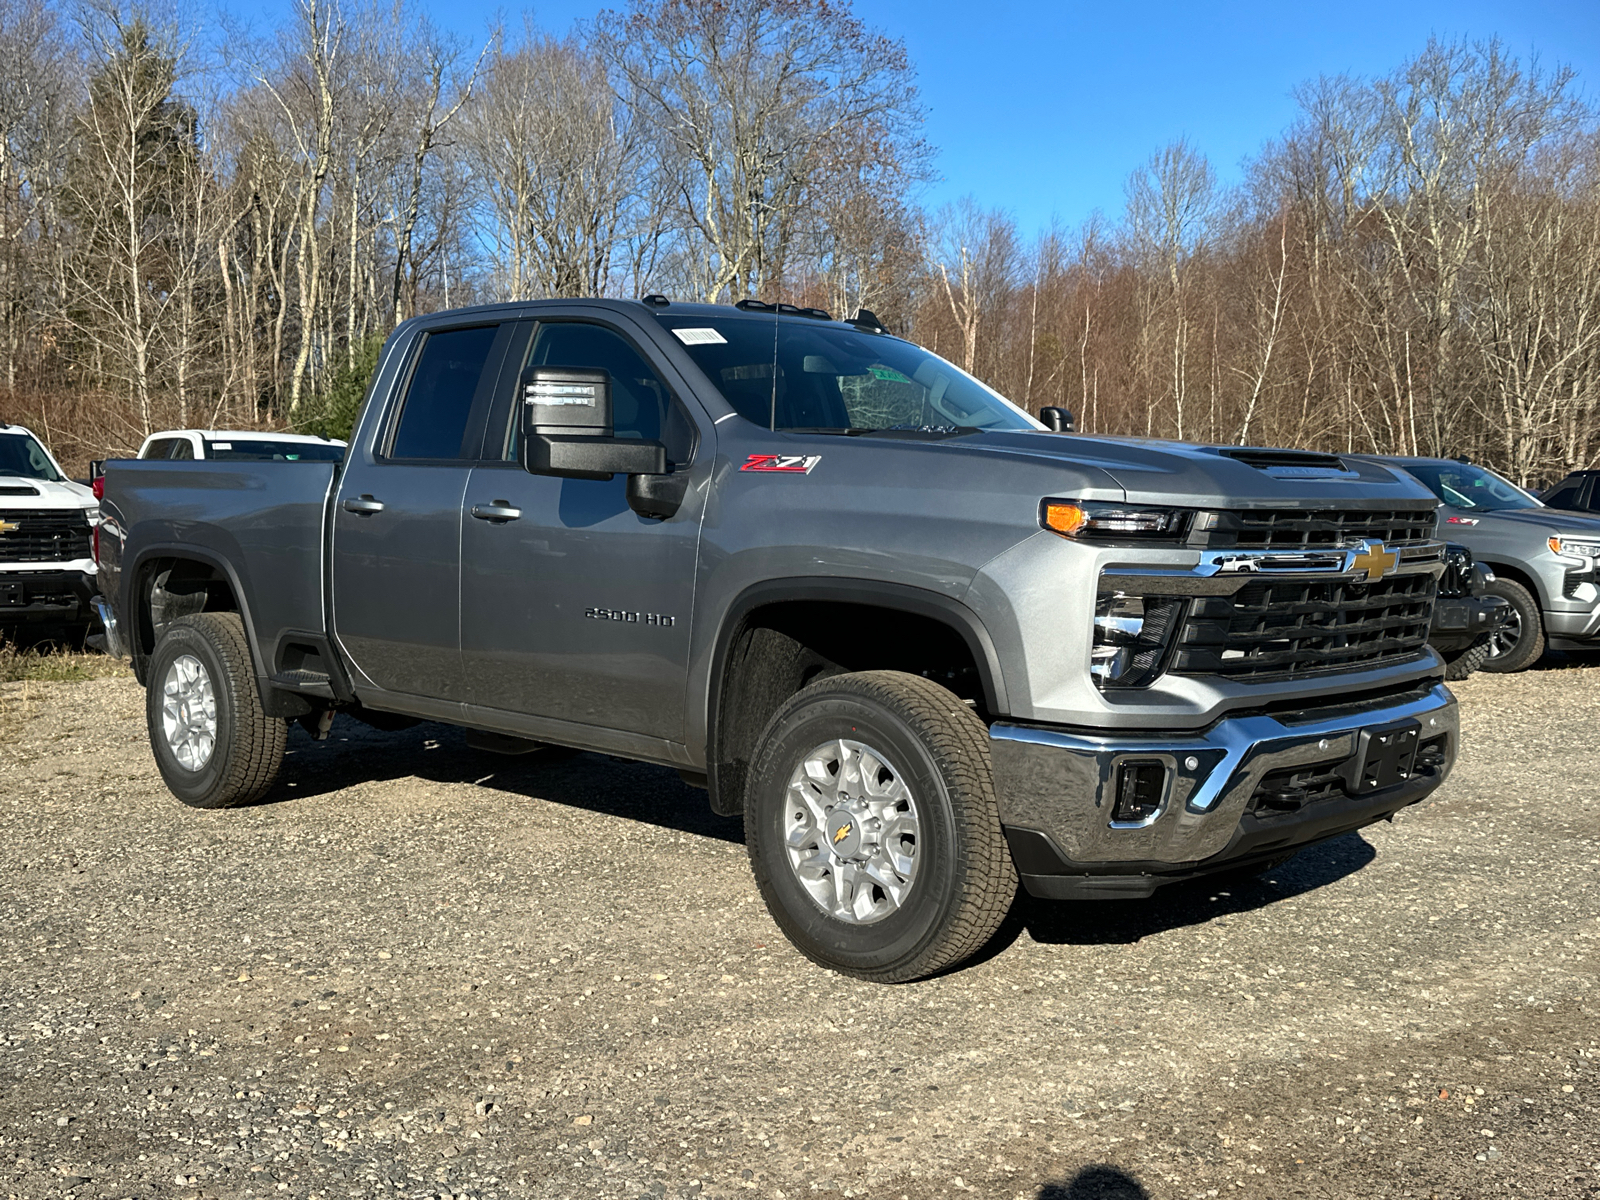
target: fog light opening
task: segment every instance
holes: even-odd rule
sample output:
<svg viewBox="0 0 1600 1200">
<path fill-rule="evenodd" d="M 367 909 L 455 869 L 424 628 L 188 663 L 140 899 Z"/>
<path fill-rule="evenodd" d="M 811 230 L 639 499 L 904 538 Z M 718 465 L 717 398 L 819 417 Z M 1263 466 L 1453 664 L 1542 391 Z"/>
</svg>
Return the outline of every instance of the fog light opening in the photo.
<svg viewBox="0 0 1600 1200">
<path fill-rule="evenodd" d="M 1116 777 L 1116 799 L 1113 807 L 1112 820 L 1113 825 L 1143 825 L 1153 821 L 1161 809 L 1166 789 L 1167 768 L 1161 761 L 1148 760 L 1144 761 L 1125 761 L 1119 764 Z"/>
</svg>

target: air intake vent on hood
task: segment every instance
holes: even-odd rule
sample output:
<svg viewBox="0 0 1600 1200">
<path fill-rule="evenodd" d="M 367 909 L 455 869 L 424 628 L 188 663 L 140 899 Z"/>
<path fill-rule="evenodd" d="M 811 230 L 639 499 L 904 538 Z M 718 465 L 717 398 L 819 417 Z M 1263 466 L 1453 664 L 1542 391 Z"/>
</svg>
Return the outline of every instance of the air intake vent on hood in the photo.
<svg viewBox="0 0 1600 1200">
<path fill-rule="evenodd" d="M 1359 472 L 1351 470 L 1338 455 L 1301 451 L 1246 448 L 1231 448 L 1220 451 L 1226 456 L 1256 468 L 1277 478 L 1294 479 L 1348 479 L 1359 478 Z"/>
<path fill-rule="evenodd" d="M 37 488 L 30 485 L 0 485 L 0 496 L 36 496 L 40 494 Z"/>
</svg>

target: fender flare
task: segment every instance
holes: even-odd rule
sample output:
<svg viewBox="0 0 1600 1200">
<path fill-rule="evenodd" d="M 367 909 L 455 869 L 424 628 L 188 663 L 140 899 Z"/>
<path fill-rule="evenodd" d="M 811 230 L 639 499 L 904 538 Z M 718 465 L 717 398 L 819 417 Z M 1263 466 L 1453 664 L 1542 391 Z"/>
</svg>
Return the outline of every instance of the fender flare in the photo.
<svg viewBox="0 0 1600 1200">
<path fill-rule="evenodd" d="M 151 559 L 170 558 L 199 562 L 219 571 L 230 587 L 242 621 L 259 689 L 265 697 L 267 674 L 250 612 L 246 592 L 232 564 L 219 554 L 189 542 L 153 542 L 139 546 L 130 563 L 122 569 L 121 590 L 121 609 L 129 618 L 129 640 L 137 673 L 142 674 L 142 666 L 150 654 L 138 645 L 143 614 L 136 604 L 136 588 L 146 565 Z"/>
<path fill-rule="evenodd" d="M 729 650 L 752 611 L 770 604 L 811 600 L 851 603 L 898 610 L 933 619 L 953 628 L 963 639 L 978 668 L 987 710 L 995 717 L 1009 713 L 1009 702 L 999 658 L 990 634 L 978 615 L 964 603 L 944 594 L 904 584 L 864 579 L 815 577 L 796 577 L 765 580 L 752 585 L 737 595 L 721 616 L 712 655 L 706 693 L 706 746 L 708 763 L 716 743 L 720 701 Z"/>
</svg>

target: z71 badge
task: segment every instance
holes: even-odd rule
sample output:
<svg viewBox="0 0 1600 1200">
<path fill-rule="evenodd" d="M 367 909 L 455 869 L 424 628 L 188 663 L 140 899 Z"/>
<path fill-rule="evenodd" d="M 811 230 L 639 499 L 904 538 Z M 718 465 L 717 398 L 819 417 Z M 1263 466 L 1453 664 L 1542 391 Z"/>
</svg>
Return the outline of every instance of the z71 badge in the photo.
<svg viewBox="0 0 1600 1200">
<path fill-rule="evenodd" d="M 787 473 L 808 474 L 820 463 L 821 455 L 796 455 L 752 454 L 740 470 L 746 472 Z"/>
</svg>

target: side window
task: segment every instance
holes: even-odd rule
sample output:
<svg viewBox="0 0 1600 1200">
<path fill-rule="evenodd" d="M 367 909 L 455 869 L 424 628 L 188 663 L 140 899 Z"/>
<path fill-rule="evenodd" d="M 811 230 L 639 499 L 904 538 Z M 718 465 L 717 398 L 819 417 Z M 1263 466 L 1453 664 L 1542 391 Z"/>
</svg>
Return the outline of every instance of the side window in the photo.
<svg viewBox="0 0 1600 1200">
<path fill-rule="evenodd" d="M 1550 507 L 1565 509 L 1576 509 L 1579 505 L 1580 482 L 1565 485 L 1544 498 L 1543 503 Z"/>
<path fill-rule="evenodd" d="M 154 440 L 146 447 L 141 457 L 147 460 L 160 460 L 169 458 L 176 440 L 168 438 Z"/>
<path fill-rule="evenodd" d="M 169 457 L 174 460 L 194 460 L 193 444 L 188 438 L 180 438 L 174 440 L 171 446 Z"/>
<path fill-rule="evenodd" d="M 530 347 L 526 365 L 596 368 L 607 370 L 611 378 L 614 431 L 617 436 L 663 441 L 669 462 L 684 463 L 692 456 L 695 428 L 657 373 L 624 337 L 603 326 L 577 322 L 541 323 Z M 510 440 L 512 458 L 516 457 L 516 434 L 515 421 Z"/>
<path fill-rule="evenodd" d="M 436 331 L 426 334 L 407 388 L 386 456 L 392 459 L 453 460 L 469 456 L 463 446 L 478 391 L 497 339 L 498 325 Z"/>
</svg>

